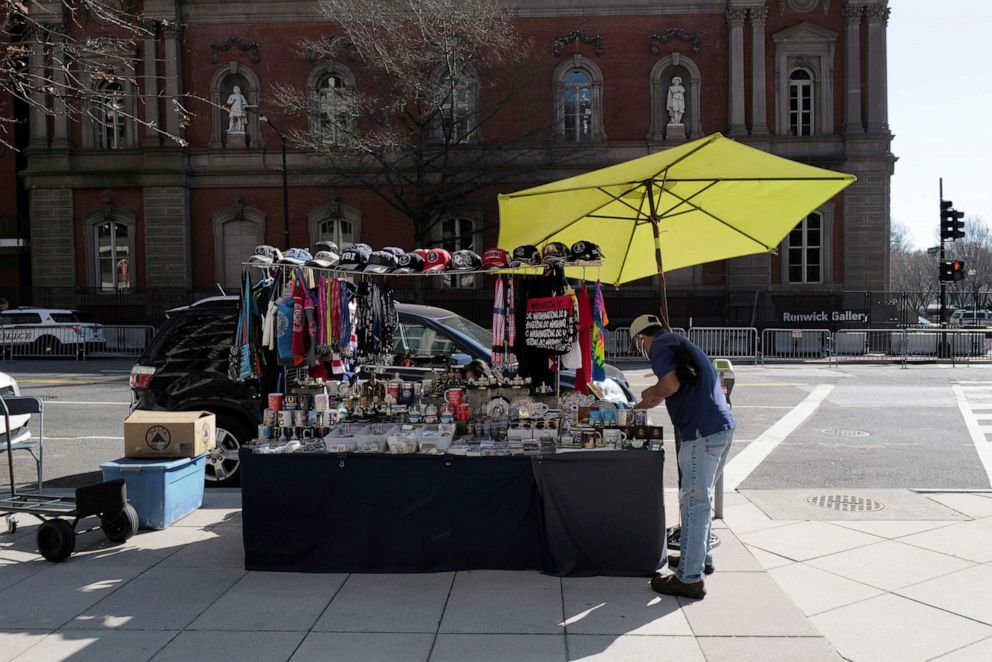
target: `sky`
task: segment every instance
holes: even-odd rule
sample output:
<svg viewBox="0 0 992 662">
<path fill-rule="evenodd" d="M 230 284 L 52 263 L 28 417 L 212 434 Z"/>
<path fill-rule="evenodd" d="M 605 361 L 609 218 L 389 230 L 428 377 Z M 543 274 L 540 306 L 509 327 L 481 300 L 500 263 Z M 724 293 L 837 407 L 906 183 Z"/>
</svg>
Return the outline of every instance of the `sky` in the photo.
<svg viewBox="0 0 992 662">
<path fill-rule="evenodd" d="M 919 248 L 937 245 L 939 214 L 939 177 L 944 177 L 944 198 L 953 201 L 957 209 L 992 224 L 992 41 L 992 3 L 988 0 L 890 0 L 891 14 L 887 32 L 889 121 L 894 137 L 892 151 L 898 159 L 892 180 L 891 221 L 908 226 L 913 244 Z"/>
</svg>

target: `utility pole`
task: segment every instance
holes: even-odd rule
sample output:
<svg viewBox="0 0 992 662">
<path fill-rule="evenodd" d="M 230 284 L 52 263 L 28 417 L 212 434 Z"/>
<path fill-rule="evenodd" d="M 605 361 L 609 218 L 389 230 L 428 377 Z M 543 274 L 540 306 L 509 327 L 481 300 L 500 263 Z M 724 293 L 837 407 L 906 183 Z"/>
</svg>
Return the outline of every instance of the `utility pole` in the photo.
<svg viewBox="0 0 992 662">
<path fill-rule="evenodd" d="M 947 324 L 946 309 L 946 284 L 942 277 L 939 282 L 940 286 L 940 326 L 946 328 Z M 940 249 L 939 256 L 940 264 L 943 265 L 946 258 L 945 253 L 945 244 L 944 233 L 941 231 L 940 244 Z M 942 177 L 939 180 L 939 191 L 941 218 L 943 213 L 943 182 Z"/>
</svg>

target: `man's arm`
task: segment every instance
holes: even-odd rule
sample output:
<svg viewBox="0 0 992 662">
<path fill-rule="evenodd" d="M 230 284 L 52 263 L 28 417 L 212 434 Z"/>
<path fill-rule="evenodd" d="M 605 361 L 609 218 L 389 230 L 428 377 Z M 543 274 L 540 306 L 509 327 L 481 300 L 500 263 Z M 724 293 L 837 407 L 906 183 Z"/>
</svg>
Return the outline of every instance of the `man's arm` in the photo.
<svg viewBox="0 0 992 662">
<path fill-rule="evenodd" d="M 668 397 L 678 391 L 680 387 L 680 383 L 674 369 L 666 374 L 654 385 L 647 388 L 642 392 L 641 401 L 634 406 L 635 409 L 647 409 L 655 407 L 659 405 Z"/>
</svg>

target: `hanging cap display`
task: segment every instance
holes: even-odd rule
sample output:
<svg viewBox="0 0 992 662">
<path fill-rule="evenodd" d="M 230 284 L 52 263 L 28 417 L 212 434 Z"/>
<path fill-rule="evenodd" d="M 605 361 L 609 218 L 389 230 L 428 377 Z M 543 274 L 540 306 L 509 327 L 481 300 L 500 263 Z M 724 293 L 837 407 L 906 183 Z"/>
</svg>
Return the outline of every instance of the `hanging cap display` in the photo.
<svg viewBox="0 0 992 662">
<path fill-rule="evenodd" d="M 254 253 L 248 260 L 249 264 L 255 266 L 265 266 L 281 260 L 283 256 L 281 250 L 269 245 L 260 245 L 255 248 Z"/>
<path fill-rule="evenodd" d="M 332 241 L 323 240 L 314 243 L 312 252 L 315 255 L 320 252 L 329 252 L 339 256 L 340 252 L 339 245 Z"/>
<path fill-rule="evenodd" d="M 314 257 L 306 263 L 306 267 L 314 267 L 327 269 L 337 266 L 340 257 L 335 253 L 328 251 L 318 251 Z"/>
<path fill-rule="evenodd" d="M 578 241 L 573 244 L 571 248 L 571 260 L 576 261 L 601 261 L 605 257 L 598 245 L 587 241 Z"/>
<path fill-rule="evenodd" d="M 451 261 L 449 269 L 453 271 L 477 271 L 482 269 L 482 260 L 478 254 L 470 250 L 457 250 L 451 256 Z"/>
<path fill-rule="evenodd" d="M 384 251 L 376 251 L 371 253 L 368 263 L 364 270 L 366 273 L 389 273 L 395 270 L 397 266 L 397 259 L 395 255 L 389 252 Z"/>
<path fill-rule="evenodd" d="M 536 246 L 530 245 L 522 245 L 514 249 L 511 262 L 510 267 L 530 266 L 539 265 L 541 262 L 541 255 Z"/>
<path fill-rule="evenodd" d="M 372 252 L 371 247 L 366 244 L 360 243 L 351 246 L 343 252 L 337 266 L 341 269 L 350 270 L 362 270 L 368 263 Z"/>
<path fill-rule="evenodd" d="M 385 247 L 381 250 L 391 254 L 398 258 L 407 253 L 403 249 L 396 247 Z"/>
<path fill-rule="evenodd" d="M 485 251 L 482 257 L 482 263 L 485 268 L 494 269 L 505 268 L 509 266 L 509 256 L 508 252 L 498 247 L 494 247 Z"/>
<path fill-rule="evenodd" d="M 289 264 L 298 266 L 302 266 L 302 265 L 314 258 L 307 249 L 297 248 L 289 248 L 279 261 L 282 264 Z"/>
<path fill-rule="evenodd" d="M 397 258 L 397 262 L 398 266 L 395 273 L 419 273 L 423 271 L 425 264 L 424 258 L 419 254 L 415 252 L 409 252 Z"/>
<path fill-rule="evenodd" d="M 570 256 L 569 248 L 564 244 L 560 242 L 550 242 L 543 247 L 542 254 L 542 261 L 547 264 L 552 264 L 561 262 L 567 260 Z"/>
<path fill-rule="evenodd" d="M 446 269 L 451 261 L 451 256 L 446 249 L 437 248 L 428 250 L 420 249 L 416 251 L 424 260 L 425 265 L 423 271 L 426 272 L 442 270 Z"/>
</svg>

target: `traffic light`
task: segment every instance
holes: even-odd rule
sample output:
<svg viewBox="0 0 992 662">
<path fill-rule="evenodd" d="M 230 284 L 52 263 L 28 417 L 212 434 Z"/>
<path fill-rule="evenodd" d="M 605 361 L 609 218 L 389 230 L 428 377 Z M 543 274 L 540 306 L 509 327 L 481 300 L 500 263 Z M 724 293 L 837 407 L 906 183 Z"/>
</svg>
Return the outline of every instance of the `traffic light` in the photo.
<svg viewBox="0 0 992 662">
<path fill-rule="evenodd" d="M 965 237 L 964 228 L 964 223 L 961 219 L 964 217 L 964 213 L 953 209 L 953 202 L 941 200 L 940 204 L 941 224 L 941 241 L 951 241 Z"/>
<path fill-rule="evenodd" d="M 963 280 L 965 276 L 965 266 L 963 261 L 957 260 L 945 260 L 940 263 L 939 280 L 943 282 L 954 282 Z"/>
</svg>

